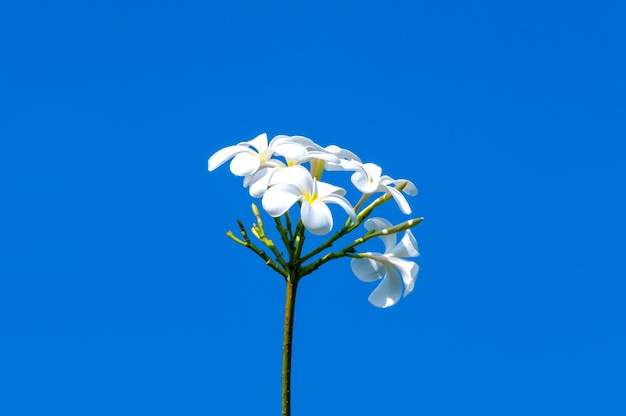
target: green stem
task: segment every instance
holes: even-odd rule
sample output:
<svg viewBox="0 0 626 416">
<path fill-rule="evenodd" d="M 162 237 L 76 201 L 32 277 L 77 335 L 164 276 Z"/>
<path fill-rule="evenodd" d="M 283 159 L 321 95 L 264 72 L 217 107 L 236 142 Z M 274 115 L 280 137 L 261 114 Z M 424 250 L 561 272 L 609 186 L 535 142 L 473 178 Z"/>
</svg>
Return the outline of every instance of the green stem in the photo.
<svg viewBox="0 0 626 416">
<path fill-rule="evenodd" d="M 293 327 L 296 295 L 296 291 L 298 282 L 298 278 L 294 275 L 290 275 L 286 280 L 286 300 L 285 305 L 284 328 L 283 356 L 282 361 L 282 416 L 291 416 L 291 378 L 292 344 Z"/>
<path fill-rule="evenodd" d="M 423 217 L 412 219 L 391 227 L 377 231 L 371 230 L 345 247 L 341 250 L 336 252 L 330 252 L 320 258 L 305 266 L 300 265 L 299 278 L 301 278 L 311 273 L 319 268 L 323 264 L 331 260 L 345 256 L 349 256 L 355 252 L 355 247 L 375 237 L 392 234 L 407 230 L 417 225 L 422 222 Z M 319 247 L 325 247 L 323 246 L 331 247 L 333 239 L 331 237 L 330 244 L 326 243 Z M 310 258 L 310 252 L 309 255 L 303 257 L 305 260 Z M 316 254 L 316 248 L 312 253 Z"/>
</svg>

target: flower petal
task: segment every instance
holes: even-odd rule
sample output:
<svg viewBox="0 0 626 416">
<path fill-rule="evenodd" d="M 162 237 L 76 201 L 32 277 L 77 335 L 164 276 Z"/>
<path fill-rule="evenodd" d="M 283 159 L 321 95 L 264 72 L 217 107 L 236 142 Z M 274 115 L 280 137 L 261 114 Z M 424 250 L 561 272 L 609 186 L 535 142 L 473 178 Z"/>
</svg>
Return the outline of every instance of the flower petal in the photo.
<svg viewBox="0 0 626 416">
<path fill-rule="evenodd" d="M 365 173 L 360 171 L 355 171 L 351 177 L 351 181 L 355 187 L 361 192 L 365 194 L 369 194 L 374 193 L 377 189 L 379 184 L 371 181 L 371 179 Z"/>
<path fill-rule="evenodd" d="M 258 152 L 259 153 L 264 152 L 268 147 L 268 140 L 267 135 L 266 133 L 262 133 L 250 141 L 243 143 L 253 146 Z"/>
<path fill-rule="evenodd" d="M 419 270 L 419 265 L 411 261 L 412 264 L 409 269 L 409 273 L 405 273 L 401 271 L 401 275 L 405 286 L 405 288 L 403 296 L 405 297 L 412 292 Z"/>
<path fill-rule="evenodd" d="M 406 296 L 413 290 L 419 268 L 419 266 L 414 262 L 402 259 L 396 258 L 388 258 L 389 264 L 399 272 L 405 287 L 404 292 L 404 296 Z"/>
<path fill-rule="evenodd" d="M 406 214 L 410 214 L 411 213 L 411 209 L 406 199 L 402 193 L 393 187 L 386 187 L 387 191 L 391 194 L 393 198 L 396 202 L 398 206 L 402 213 Z"/>
<path fill-rule="evenodd" d="M 321 149 L 321 146 L 317 145 L 314 141 L 306 137 L 302 136 L 298 136 L 276 135 L 272 140 L 272 146 L 277 145 L 289 142 L 290 143 L 296 143 L 308 149 L 306 150 L 314 150 Z"/>
<path fill-rule="evenodd" d="M 380 308 L 384 308 L 395 305 L 402 296 L 402 282 L 396 271 L 389 267 L 387 270 L 387 275 L 383 278 L 381 282 L 368 298 L 371 304 Z"/>
<path fill-rule="evenodd" d="M 252 175 L 245 178 L 244 182 L 244 186 L 249 187 L 249 194 L 253 197 L 258 198 L 263 196 L 269 185 L 269 180 L 271 179 L 272 175 L 278 168 L 264 168 L 259 170 Z"/>
<path fill-rule="evenodd" d="M 288 184 L 277 184 L 266 190 L 262 200 L 262 205 L 265 211 L 272 217 L 277 217 L 285 213 L 301 196 L 300 192 L 292 185 Z"/>
<path fill-rule="evenodd" d="M 240 145 L 235 145 L 233 146 L 229 146 L 219 150 L 212 155 L 208 160 L 208 170 L 212 171 L 217 168 L 236 155 L 242 152 L 254 153 L 248 147 Z"/>
<path fill-rule="evenodd" d="M 302 166 L 296 165 L 280 169 L 271 176 L 270 185 L 273 185 L 283 183 L 290 184 L 299 190 L 302 195 L 311 195 L 313 192 L 313 179 L 309 171 Z"/>
<path fill-rule="evenodd" d="M 286 142 L 286 143 L 279 144 L 272 147 L 275 153 L 286 158 L 288 160 L 302 160 L 306 158 L 308 153 L 305 147 L 299 144 L 295 143 Z"/>
<path fill-rule="evenodd" d="M 330 171 L 358 171 L 362 170 L 361 163 L 356 160 L 340 159 L 335 160 L 337 161 L 329 161 L 326 166 L 326 169 Z"/>
<path fill-rule="evenodd" d="M 393 247 L 390 251 L 385 253 L 401 258 L 412 257 L 419 257 L 418 245 L 416 240 L 414 236 L 410 230 L 406 230 L 405 234 L 399 243 Z"/>
<path fill-rule="evenodd" d="M 260 165 L 260 159 L 259 154 L 248 149 L 248 152 L 241 152 L 236 155 L 231 162 L 230 169 L 233 174 L 237 176 L 247 176 L 252 174 L 257 171 Z"/>
<path fill-rule="evenodd" d="M 402 191 L 403 192 L 411 196 L 416 196 L 418 192 L 417 188 L 412 182 L 405 179 L 401 179 L 395 180 L 392 179 L 388 176 L 382 176 L 381 179 L 381 183 L 387 186 L 392 185 L 397 186 L 401 184 L 406 182 L 406 184 Z"/>
<path fill-rule="evenodd" d="M 324 182 L 316 181 L 316 185 L 318 198 L 323 198 L 329 195 L 335 194 L 336 195 L 345 196 L 346 192 L 343 188 Z"/>
<path fill-rule="evenodd" d="M 352 258 L 350 265 L 353 272 L 358 279 L 364 282 L 371 282 L 376 281 L 382 278 L 386 272 L 385 267 L 381 263 L 370 257 L 366 257 L 362 258 Z"/>
<path fill-rule="evenodd" d="M 319 151 L 311 150 L 308 153 L 308 157 L 311 159 L 318 159 L 326 161 L 326 162 L 339 163 L 340 159 L 336 156 L 335 155 Z"/>
<path fill-rule="evenodd" d="M 377 231 L 379 231 L 383 229 L 388 228 L 392 226 L 392 223 L 387 220 L 387 219 L 380 217 L 374 217 L 367 219 L 364 224 L 364 226 L 368 231 L 372 230 Z"/>
<path fill-rule="evenodd" d="M 378 183 L 380 181 L 382 172 L 382 168 L 379 166 L 373 163 L 364 163 L 363 166 L 369 177 L 374 181 Z"/>
<path fill-rule="evenodd" d="M 326 203 L 333 203 L 339 205 L 348 215 L 352 220 L 356 222 L 357 220 L 356 214 L 353 208 L 347 199 L 340 195 L 330 194 L 318 199 Z"/>
<path fill-rule="evenodd" d="M 373 217 L 365 220 L 364 226 L 367 230 L 380 231 L 386 228 L 392 227 L 392 224 L 387 220 L 381 217 Z M 383 241 L 385 248 L 385 253 L 391 252 L 396 244 L 397 240 L 396 234 L 388 234 L 379 236 L 379 238 Z"/>
<path fill-rule="evenodd" d="M 355 160 L 359 162 L 361 161 L 359 157 L 357 155 L 350 151 L 346 149 L 341 148 L 335 145 L 330 145 L 326 147 L 325 146 L 324 150 L 339 157 L 339 158 L 346 159 L 350 159 Z"/>
<path fill-rule="evenodd" d="M 307 202 L 302 202 L 301 213 L 301 218 L 304 225 L 311 233 L 318 235 L 326 234 L 331 231 L 333 224 L 333 220 L 331 212 L 327 205 L 323 201 L 316 200 L 311 203 Z"/>
</svg>

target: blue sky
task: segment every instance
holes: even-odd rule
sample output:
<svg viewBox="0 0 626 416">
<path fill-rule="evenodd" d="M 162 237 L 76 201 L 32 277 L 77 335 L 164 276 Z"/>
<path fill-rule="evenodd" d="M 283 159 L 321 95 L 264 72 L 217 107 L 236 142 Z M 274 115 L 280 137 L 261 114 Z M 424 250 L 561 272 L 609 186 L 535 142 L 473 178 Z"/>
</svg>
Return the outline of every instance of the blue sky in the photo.
<svg viewBox="0 0 626 416">
<path fill-rule="evenodd" d="M 382 167 L 391 176 L 411 179 L 421 192 L 410 200 L 415 215 L 426 218 L 414 231 L 421 249 L 420 272 L 414 292 L 391 309 L 379 310 L 366 301 L 374 286 L 356 280 L 346 259 L 331 262 L 300 283 L 294 339 L 293 414 L 300 416 L 327 414 L 392 415 L 622 415 L 626 413 L 624 198 L 626 119 L 625 5 L 621 2 L 369 1 L 216 2 L 14 2 L 0 6 L 0 187 L 3 211 L 0 232 L 0 413 L 8 415 L 279 415 L 284 281 L 253 255 L 224 236 L 240 219 L 251 224 L 250 197 L 226 167 L 207 173 L 206 159 L 218 149 L 261 134 L 305 134 L 322 145 L 337 144 Z M 392 210 L 391 221 L 406 219 Z"/>
</svg>

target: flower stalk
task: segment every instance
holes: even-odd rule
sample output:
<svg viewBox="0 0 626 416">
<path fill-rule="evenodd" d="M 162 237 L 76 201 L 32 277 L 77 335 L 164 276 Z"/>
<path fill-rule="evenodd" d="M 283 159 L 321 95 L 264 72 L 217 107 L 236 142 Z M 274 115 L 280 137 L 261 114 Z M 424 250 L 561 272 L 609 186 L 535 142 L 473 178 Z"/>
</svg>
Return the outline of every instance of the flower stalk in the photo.
<svg viewBox="0 0 626 416">
<path fill-rule="evenodd" d="M 291 376 L 292 354 L 293 330 L 296 295 L 298 283 L 298 279 L 296 275 L 291 275 L 287 278 L 286 287 L 284 322 L 283 343 L 282 368 L 282 416 L 291 416 Z"/>
</svg>

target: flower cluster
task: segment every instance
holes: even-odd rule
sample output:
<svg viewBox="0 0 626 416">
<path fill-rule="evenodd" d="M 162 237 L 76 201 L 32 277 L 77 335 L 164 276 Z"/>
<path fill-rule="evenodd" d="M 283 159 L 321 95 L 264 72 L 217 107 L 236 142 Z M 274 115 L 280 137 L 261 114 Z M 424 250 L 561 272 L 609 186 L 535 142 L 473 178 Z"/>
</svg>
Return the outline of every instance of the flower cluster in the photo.
<svg viewBox="0 0 626 416">
<path fill-rule="evenodd" d="M 368 300 L 375 306 L 384 308 L 392 305 L 412 291 L 418 270 L 418 265 L 407 259 L 419 255 L 415 238 L 409 229 L 420 222 L 421 218 L 409 220 L 395 226 L 384 218 L 368 218 L 375 207 L 393 199 L 402 213 L 410 214 L 411 210 L 405 195 L 417 195 L 417 189 L 413 183 L 405 179 L 397 180 L 382 174 L 382 168 L 374 163 L 363 163 L 359 157 L 350 151 L 334 145 L 323 147 L 303 136 L 277 135 L 270 142 L 264 132 L 251 140 L 223 148 L 212 155 L 208 161 L 208 170 L 212 171 L 230 160 L 230 172 L 243 178 L 243 184 L 253 198 L 260 198 L 263 209 L 277 221 L 277 228 L 291 258 L 286 261 L 265 234 L 258 211 L 253 205 L 258 224 L 253 227 L 254 234 L 271 249 L 277 258 L 273 260 L 249 241 L 242 227 L 243 241 L 231 236 L 234 240 L 255 251 L 271 266 L 286 276 L 297 267 L 298 278 L 315 270 L 329 260 L 340 257 L 352 257 L 351 269 L 360 280 L 368 282 L 382 280 Z M 348 219 L 343 227 L 319 247 L 307 254 L 301 254 L 305 230 L 316 235 L 327 235 L 334 227 L 333 215 L 327 204 L 335 204 L 345 211 Z M 351 172 L 351 182 L 362 195 L 354 206 L 346 197 L 346 190 L 321 180 L 324 171 Z M 328 253 L 305 267 L 304 262 L 328 248 L 340 238 L 363 223 L 367 232 L 340 251 Z M 369 252 L 357 253 L 355 247 L 374 237 L 381 237 L 385 247 L 384 254 Z M 294 232 L 288 212 L 297 202 L 300 212 L 298 226 Z M 362 207 L 371 195 L 382 194 L 367 206 Z M 396 232 L 406 232 L 397 245 Z M 280 220 L 283 216 L 287 222 L 284 228 Z"/>
</svg>

